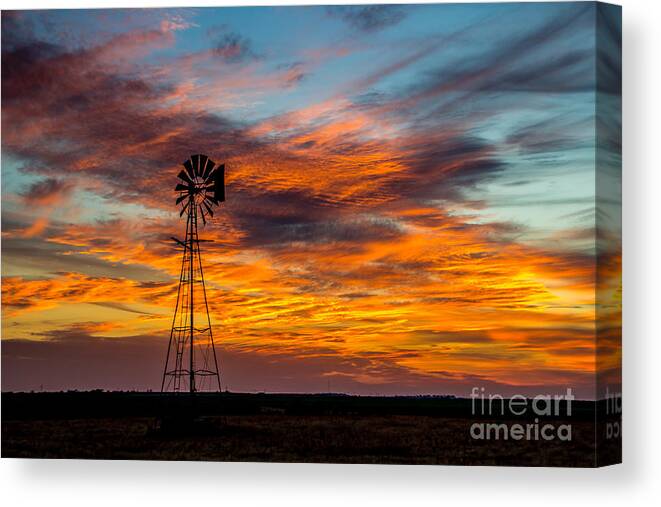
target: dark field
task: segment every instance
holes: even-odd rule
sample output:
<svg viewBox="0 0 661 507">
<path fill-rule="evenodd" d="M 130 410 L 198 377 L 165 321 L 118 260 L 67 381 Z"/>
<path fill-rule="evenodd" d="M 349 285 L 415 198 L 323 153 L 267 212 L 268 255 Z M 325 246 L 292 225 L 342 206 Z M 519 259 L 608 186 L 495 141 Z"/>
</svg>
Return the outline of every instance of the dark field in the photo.
<svg viewBox="0 0 661 507">
<path fill-rule="evenodd" d="M 475 421 L 496 422 L 493 418 L 483 420 L 470 417 L 471 401 L 462 399 L 398 397 L 394 398 L 329 395 L 256 395 L 231 393 L 166 396 L 148 393 L 68 393 L 2 394 L 2 457 L 241 461 L 363 463 L 485 465 L 562 466 L 595 467 L 594 402 L 577 402 L 570 421 L 548 418 L 554 424 L 572 423 L 572 441 L 518 440 L 473 440 L 468 430 Z M 600 452 L 600 464 L 619 461 L 619 445 Z M 509 415 L 497 422 L 522 423 L 532 422 Z"/>
</svg>

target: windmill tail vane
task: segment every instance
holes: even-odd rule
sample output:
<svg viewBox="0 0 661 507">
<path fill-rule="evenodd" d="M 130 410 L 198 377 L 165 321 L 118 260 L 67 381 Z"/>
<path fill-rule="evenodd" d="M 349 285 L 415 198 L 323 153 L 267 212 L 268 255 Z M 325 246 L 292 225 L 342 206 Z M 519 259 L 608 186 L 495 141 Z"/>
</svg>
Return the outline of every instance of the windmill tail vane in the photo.
<svg viewBox="0 0 661 507">
<path fill-rule="evenodd" d="M 184 169 L 179 172 L 178 177 L 181 181 L 174 187 L 177 194 L 176 204 L 181 206 L 180 216 L 186 215 L 186 232 L 184 241 L 173 238 L 177 244 L 183 248 L 183 252 L 176 303 L 161 386 L 161 392 L 189 392 L 221 390 L 220 374 L 213 336 L 203 270 L 198 231 L 198 217 L 206 225 L 207 219 L 214 217 L 214 208 L 225 201 L 225 164 L 218 165 L 206 155 L 193 155 L 183 163 Z"/>
</svg>

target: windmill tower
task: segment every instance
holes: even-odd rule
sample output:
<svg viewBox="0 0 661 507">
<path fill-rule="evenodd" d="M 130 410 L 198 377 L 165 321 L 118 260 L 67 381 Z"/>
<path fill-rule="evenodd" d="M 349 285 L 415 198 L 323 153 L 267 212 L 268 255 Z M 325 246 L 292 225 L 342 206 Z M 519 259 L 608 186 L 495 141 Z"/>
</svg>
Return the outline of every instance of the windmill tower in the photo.
<svg viewBox="0 0 661 507">
<path fill-rule="evenodd" d="M 190 159 L 183 163 L 184 169 L 177 176 L 182 182 L 176 185 L 175 190 L 178 194 L 176 204 L 181 206 L 180 217 L 186 214 L 186 232 L 184 241 L 172 238 L 183 250 L 177 300 L 173 319 L 161 388 L 161 392 L 189 392 L 221 390 L 220 376 L 210 320 L 200 248 L 200 240 L 198 236 L 198 217 L 206 225 L 207 217 L 213 217 L 213 208 L 225 200 L 224 178 L 225 164 L 217 165 L 205 155 L 192 155 Z"/>
</svg>

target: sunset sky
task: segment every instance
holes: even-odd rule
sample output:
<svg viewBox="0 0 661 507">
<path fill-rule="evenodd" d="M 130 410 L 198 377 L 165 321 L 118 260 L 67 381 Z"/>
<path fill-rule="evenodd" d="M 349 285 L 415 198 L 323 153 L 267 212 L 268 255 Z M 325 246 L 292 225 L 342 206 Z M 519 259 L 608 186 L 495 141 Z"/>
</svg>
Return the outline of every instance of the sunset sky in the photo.
<svg viewBox="0 0 661 507">
<path fill-rule="evenodd" d="M 181 163 L 193 153 L 204 153 L 227 166 L 227 200 L 199 235 L 215 242 L 203 244 L 204 263 L 223 386 L 235 391 L 342 392 L 366 394 L 468 394 L 474 385 L 502 394 L 564 391 L 568 385 L 581 397 L 593 396 L 595 364 L 595 128 L 595 103 L 620 107 L 619 61 L 607 61 L 596 89 L 595 5 L 591 3 L 239 8 L 2 12 L 2 389 L 159 389 L 176 295 L 180 255 L 169 238 L 184 233 L 173 193 Z M 619 251 L 605 243 L 604 308 L 619 307 Z M 619 140 L 615 128 L 604 127 L 605 178 L 617 179 Z"/>
</svg>

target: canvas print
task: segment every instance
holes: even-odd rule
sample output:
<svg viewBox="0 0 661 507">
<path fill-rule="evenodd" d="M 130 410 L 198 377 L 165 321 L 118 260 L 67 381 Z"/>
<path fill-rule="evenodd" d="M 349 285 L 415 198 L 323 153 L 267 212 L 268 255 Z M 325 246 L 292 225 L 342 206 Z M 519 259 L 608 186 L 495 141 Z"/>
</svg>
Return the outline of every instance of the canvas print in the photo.
<svg viewBox="0 0 661 507">
<path fill-rule="evenodd" d="M 596 467 L 621 461 L 621 8 L 593 1 L 561 3 L 513 3 L 2 11 L 2 457 Z"/>
</svg>

